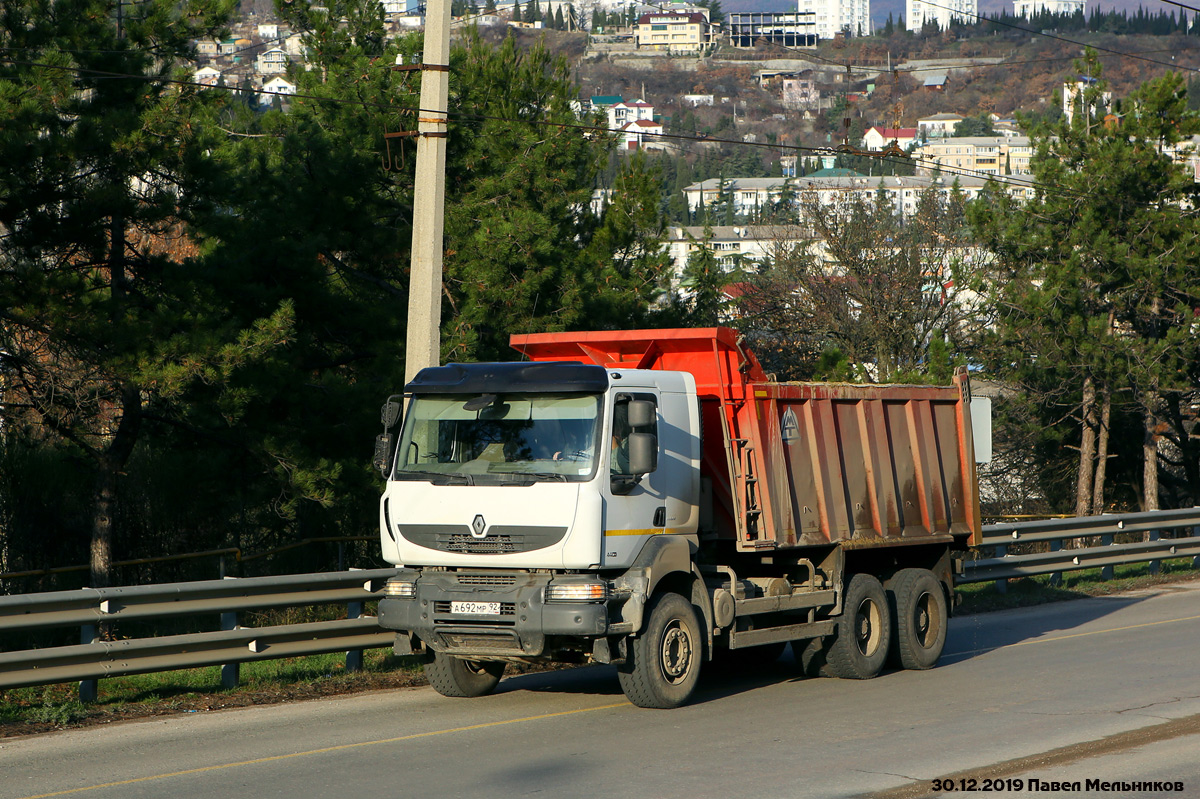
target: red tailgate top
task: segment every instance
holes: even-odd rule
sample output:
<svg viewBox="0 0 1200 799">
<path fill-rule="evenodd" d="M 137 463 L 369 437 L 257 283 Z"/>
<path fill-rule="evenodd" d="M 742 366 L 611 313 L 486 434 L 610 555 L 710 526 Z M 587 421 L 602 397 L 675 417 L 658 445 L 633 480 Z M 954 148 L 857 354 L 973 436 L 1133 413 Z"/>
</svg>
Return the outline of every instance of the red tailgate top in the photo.
<svg viewBox="0 0 1200 799">
<path fill-rule="evenodd" d="M 727 327 L 574 332 L 511 335 L 510 345 L 534 361 L 573 361 L 596 364 L 611 369 L 652 369 L 690 372 L 696 378 L 698 394 L 729 398 L 742 396 L 747 382 L 764 382 L 766 377 L 754 354 L 739 347 L 737 331 Z"/>
</svg>

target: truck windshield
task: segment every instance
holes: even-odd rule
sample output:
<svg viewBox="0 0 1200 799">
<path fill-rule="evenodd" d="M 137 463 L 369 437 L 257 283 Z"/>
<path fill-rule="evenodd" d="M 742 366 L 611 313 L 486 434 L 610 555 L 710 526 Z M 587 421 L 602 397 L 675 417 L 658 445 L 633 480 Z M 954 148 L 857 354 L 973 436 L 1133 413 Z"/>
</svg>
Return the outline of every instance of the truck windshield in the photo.
<svg viewBox="0 0 1200 799">
<path fill-rule="evenodd" d="M 585 481 L 594 475 L 597 463 L 600 395 L 572 395 L 486 394 L 466 396 L 417 395 L 413 400 L 405 420 L 394 477 L 398 480 L 422 480 L 450 484 L 527 484 L 537 481 Z"/>
</svg>

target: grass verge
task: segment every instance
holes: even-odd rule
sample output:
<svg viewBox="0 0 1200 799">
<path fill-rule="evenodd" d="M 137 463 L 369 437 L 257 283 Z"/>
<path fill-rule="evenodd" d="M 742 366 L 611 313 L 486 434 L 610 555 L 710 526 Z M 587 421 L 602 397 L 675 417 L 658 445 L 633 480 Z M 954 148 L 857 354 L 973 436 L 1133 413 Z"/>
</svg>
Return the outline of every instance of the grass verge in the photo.
<svg viewBox="0 0 1200 799">
<path fill-rule="evenodd" d="M 72 727 L 91 726 L 124 720 L 176 714 L 203 712 L 366 691 L 426 684 L 416 658 L 398 658 L 387 649 L 365 651 L 363 671 L 355 673 L 346 672 L 344 654 L 329 654 L 240 664 L 239 686 L 227 690 L 221 686 L 220 666 L 100 679 L 96 703 L 81 704 L 75 682 L 0 691 L 0 738 L 31 734 Z"/>
<path fill-rule="evenodd" d="M 955 612 L 962 615 L 1031 606 L 1072 599 L 1118 594 L 1167 584 L 1200 579 L 1200 571 L 1191 567 L 1192 558 L 1163 560 L 1157 573 L 1152 573 L 1148 563 L 1115 566 L 1112 580 L 1102 580 L 1100 568 L 1087 569 L 1062 573 L 1061 582 L 1053 584 L 1049 575 L 1009 580 L 1003 593 L 994 583 L 978 583 L 959 586 L 956 590 L 962 595 L 961 603 Z"/>
</svg>

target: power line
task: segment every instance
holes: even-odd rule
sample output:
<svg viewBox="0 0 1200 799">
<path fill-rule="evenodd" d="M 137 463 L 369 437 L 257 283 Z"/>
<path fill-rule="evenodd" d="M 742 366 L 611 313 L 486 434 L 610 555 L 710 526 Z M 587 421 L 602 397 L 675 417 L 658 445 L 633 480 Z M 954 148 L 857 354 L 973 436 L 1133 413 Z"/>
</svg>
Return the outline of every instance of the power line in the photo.
<svg viewBox="0 0 1200 799">
<path fill-rule="evenodd" d="M 884 156 L 861 152 L 854 154 L 877 157 L 881 163 L 906 164 L 916 162 L 946 174 L 976 178 L 1066 197 L 1083 197 L 1082 193 L 1010 175 L 1003 175 L 940 164 L 936 159 Z M 773 151 L 822 156 L 845 154 L 844 150 L 834 147 L 817 147 L 764 143 L 667 133 L 644 133 L 641 135 L 661 140 L 761 148 Z M 428 112 L 418 107 L 337 98 L 248 88 L 226 90 L 240 93 L 361 107 L 417 115 Z M 119 78 L 155 81 L 165 84 L 211 90 L 217 88 L 198 82 L 155 75 L 138 75 L 85 68 L 6 59 L 10 64 L 53 69 L 104 78 Z M 562 129 L 577 130 L 585 134 L 613 134 L 618 133 L 605 126 L 534 120 L 517 120 L 481 114 L 458 111 L 449 115 L 450 119 L 532 123 Z"/>
</svg>

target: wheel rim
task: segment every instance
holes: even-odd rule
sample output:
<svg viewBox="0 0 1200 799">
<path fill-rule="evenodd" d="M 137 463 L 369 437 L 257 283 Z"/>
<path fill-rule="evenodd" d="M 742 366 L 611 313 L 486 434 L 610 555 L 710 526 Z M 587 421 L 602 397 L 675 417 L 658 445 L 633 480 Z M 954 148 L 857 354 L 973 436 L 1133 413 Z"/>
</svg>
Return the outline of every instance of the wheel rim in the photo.
<svg viewBox="0 0 1200 799">
<path fill-rule="evenodd" d="M 857 645 L 860 652 L 867 656 L 874 654 L 879 648 L 881 641 L 882 620 L 880 610 L 877 604 L 868 598 L 863 600 L 858 607 L 855 619 L 855 636 Z"/>
<path fill-rule="evenodd" d="M 687 678 L 692 658 L 692 646 L 689 633 L 680 620 L 672 620 L 663 632 L 660 655 L 660 663 L 665 678 L 672 684 L 679 684 Z"/>
<path fill-rule="evenodd" d="M 934 598 L 929 592 L 924 592 L 918 597 L 913 609 L 913 628 L 917 642 L 924 648 L 929 648 L 935 643 L 941 624 L 940 611 Z"/>
</svg>

